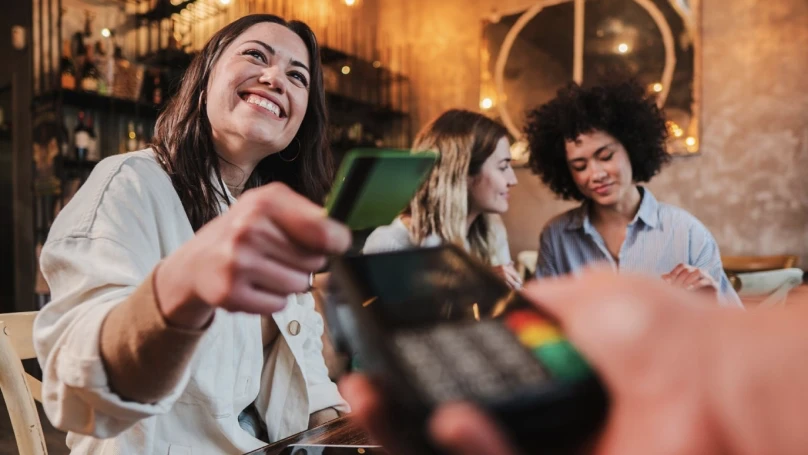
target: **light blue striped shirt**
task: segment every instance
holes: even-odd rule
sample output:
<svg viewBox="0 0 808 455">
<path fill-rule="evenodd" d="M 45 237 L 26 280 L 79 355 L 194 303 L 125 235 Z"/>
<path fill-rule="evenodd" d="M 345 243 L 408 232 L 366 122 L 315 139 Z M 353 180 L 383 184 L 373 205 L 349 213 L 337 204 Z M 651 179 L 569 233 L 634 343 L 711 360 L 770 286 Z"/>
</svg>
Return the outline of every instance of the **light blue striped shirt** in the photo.
<svg viewBox="0 0 808 455">
<path fill-rule="evenodd" d="M 713 237 L 706 227 L 693 216 L 681 208 L 658 202 L 647 188 L 639 187 L 642 197 L 639 209 L 635 217 L 628 226 L 626 236 L 616 262 L 609 252 L 601 235 L 589 221 L 587 203 L 557 216 L 546 225 L 541 234 L 536 274 L 538 278 L 574 273 L 596 262 L 604 262 L 619 270 L 648 274 L 658 277 L 671 271 L 680 263 L 697 267 L 708 273 L 718 284 L 722 304 L 729 306 L 742 306 L 723 269 L 718 247 Z"/>
</svg>

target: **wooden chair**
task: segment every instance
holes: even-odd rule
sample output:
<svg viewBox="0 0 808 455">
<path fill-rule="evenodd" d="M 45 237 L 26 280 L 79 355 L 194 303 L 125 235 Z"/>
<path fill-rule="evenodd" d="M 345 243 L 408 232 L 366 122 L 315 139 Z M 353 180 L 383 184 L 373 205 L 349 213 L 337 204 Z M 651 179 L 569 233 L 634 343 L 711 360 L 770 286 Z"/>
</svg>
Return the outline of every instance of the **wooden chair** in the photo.
<svg viewBox="0 0 808 455">
<path fill-rule="evenodd" d="M 756 272 L 791 268 L 796 267 L 799 261 L 799 257 L 795 255 L 773 255 L 769 256 L 722 256 L 723 269 L 731 273 L 739 273 Z"/>
<path fill-rule="evenodd" d="M 8 410 L 19 452 L 22 455 L 47 455 L 47 449 L 42 427 L 34 400 L 41 401 L 41 383 L 24 371 L 21 360 L 29 359 L 37 357 L 33 346 L 33 322 L 37 312 L 0 314 L 0 387 Z"/>
</svg>

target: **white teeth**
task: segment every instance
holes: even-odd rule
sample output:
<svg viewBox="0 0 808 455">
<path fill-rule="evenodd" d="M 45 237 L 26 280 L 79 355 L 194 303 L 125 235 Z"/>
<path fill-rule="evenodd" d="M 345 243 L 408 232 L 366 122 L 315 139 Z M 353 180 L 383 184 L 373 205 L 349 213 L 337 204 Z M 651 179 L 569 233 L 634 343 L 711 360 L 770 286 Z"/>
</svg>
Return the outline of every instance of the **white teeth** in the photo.
<svg viewBox="0 0 808 455">
<path fill-rule="evenodd" d="M 257 95 L 250 94 L 246 96 L 245 101 L 259 106 L 271 112 L 280 117 L 281 115 L 280 107 L 267 99 Z"/>
</svg>

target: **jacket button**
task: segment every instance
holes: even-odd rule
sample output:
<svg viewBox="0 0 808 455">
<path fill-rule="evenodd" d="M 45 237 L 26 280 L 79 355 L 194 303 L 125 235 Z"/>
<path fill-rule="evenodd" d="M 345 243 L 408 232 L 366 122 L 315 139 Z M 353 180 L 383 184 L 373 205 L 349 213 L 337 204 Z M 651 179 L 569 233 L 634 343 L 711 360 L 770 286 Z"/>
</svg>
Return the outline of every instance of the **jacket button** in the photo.
<svg viewBox="0 0 808 455">
<path fill-rule="evenodd" d="M 301 326 L 299 322 L 295 320 L 293 320 L 288 324 L 287 328 L 289 333 L 293 336 L 295 336 L 299 334 L 301 329 Z"/>
</svg>

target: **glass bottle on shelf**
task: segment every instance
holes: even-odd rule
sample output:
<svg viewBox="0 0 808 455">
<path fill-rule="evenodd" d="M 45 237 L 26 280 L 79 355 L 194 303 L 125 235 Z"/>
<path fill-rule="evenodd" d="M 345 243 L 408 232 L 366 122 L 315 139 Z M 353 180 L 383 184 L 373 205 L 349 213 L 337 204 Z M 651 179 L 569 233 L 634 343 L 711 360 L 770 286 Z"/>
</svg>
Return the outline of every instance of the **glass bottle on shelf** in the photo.
<svg viewBox="0 0 808 455">
<path fill-rule="evenodd" d="M 81 72 L 81 86 L 82 90 L 93 92 L 98 92 L 101 78 L 101 74 L 95 63 L 94 56 L 94 48 L 91 46 L 85 46 L 85 53 L 86 57 Z"/>
<path fill-rule="evenodd" d="M 74 143 L 75 159 L 79 161 L 86 161 L 88 152 L 90 146 L 91 136 L 90 137 L 91 132 L 85 123 L 85 112 L 80 110 L 77 116 L 78 119 L 77 124 L 74 130 L 73 139 Z"/>
<path fill-rule="evenodd" d="M 90 115 L 88 115 L 88 122 L 87 126 L 89 131 L 90 139 L 89 145 L 87 153 L 87 160 L 91 162 L 95 162 L 100 161 L 101 157 L 100 150 L 98 146 L 98 139 L 100 135 L 96 133 L 96 126 L 93 117 Z"/>
<path fill-rule="evenodd" d="M 70 40 L 64 40 L 63 44 L 61 61 L 60 62 L 60 73 L 61 71 L 60 82 L 61 88 L 69 90 L 74 90 L 76 87 L 76 69 L 73 61 L 71 48 L 70 44 Z"/>
<path fill-rule="evenodd" d="M 111 89 L 111 83 L 108 77 L 109 72 L 108 68 L 111 60 L 103 40 L 99 40 L 95 42 L 94 61 L 94 65 L 98 72 L 98 93 L 102 95 L 110 95 Z"/>
<path fill-rule="evenodd" d="M 68 158 L 70 154 L 70 142 L 71 144 L 70 138 L 65 120 L 65 116 L 62 116 L 61 120 L 60 145 L 60 153 L 63 158 Z"/>
</svg>

